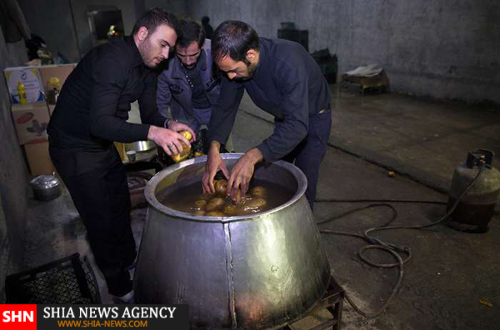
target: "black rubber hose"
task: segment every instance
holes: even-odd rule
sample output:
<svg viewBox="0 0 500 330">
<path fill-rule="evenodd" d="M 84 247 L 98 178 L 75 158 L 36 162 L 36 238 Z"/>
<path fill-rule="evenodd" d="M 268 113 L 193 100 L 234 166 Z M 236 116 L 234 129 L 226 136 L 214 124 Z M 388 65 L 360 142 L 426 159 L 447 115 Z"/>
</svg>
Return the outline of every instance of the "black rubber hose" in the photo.
<svg viewBox="0 0 500 330">
<path fill-rule="evenodd" d="M 404 264 L 411 259 L 412 253 L 410 247 L 403 247 L 387 243 L 377 238 L 369 236 L 368 234 L 376 231 L 398 229 L 416 229 L 420 230 L 430 228 L 444 222 L 454 211 L 463 198 L 477 181 L 484 168 L 484 164 L 480 164 L 478 173 L 472 181 L 458 198 L 453 205 L 443 217 L 436 221 L 426 225 L 402 226 L 388 226 L 397 218 L 398 214 L 397 210 L 389 203 L 422 203 L 446 205 L 446 202 L 434 201 L 410 200 L 390 200 L 386 199 L 382 200 L 368 199 L 353 200 L 341 199 L 318 199 L 314 202 L 355 203 L 377 202 L 377 203 L 353 209 L 335 216 L 317 222 L 317 225 L 323 225 L 353 213 L 363 210 L 375 207 L 387 207 L 391 209 L 392 213 L 391 219 L 381 226 L 367 229 L 363 234 L 329 230 L 320 230 L 321 233 L 343 235 L 360 238 L 371 244 L 365 246 L 358 251 L 358 255 L 362 261 L 374 267 L 381 268 L 390 268 L 399 267 L 398 279 L 389 297 L 379 309 L 372 313 L 362 311 L 352 300 L 346 291 L 345 296 L 347 300 L 356 312 L 365 317 L 370 318 L 375 318 L 382 314 L 399 290 L 404 274 Z M 363 253 L 371 249 L 379 249 L 388 252 L 396 259 L 397 263 L 375 263 L 366 258 Z M 407 254 L 406 260 L 401 257 L 400 253 Z"/>
</svg>

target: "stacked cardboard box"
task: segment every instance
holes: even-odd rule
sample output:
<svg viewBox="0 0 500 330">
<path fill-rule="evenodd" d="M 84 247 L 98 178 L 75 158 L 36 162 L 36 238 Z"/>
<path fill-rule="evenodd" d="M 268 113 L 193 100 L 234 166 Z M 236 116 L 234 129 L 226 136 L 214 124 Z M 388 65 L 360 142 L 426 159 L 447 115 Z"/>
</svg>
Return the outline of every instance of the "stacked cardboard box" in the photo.
<svg viewBox="0 0 500 330">
<path fill-rule="evenodd" d="M 52 113 L 55 107 L 55 104 L 48 104 L 45 96 L 49 90 L 50 86 L 49 81 L 53 78 L 57 78 L 62 86 L 69 75 L 76 65 L 69 64 L 65 65 L 55 65 L 35 67 L 14 67 L 5 69 L 4 72 L 11 98 L 12 107 L 11 108 L 13 121 L 18 135 L 19 144 L 23 146 L 25 151 L 26 157 L 32 175 L 47 174 L 55 172 L 55 168 L 50 159 L 48 151 L 48 138 L 46 130 Z M 26 103 L 21 103 L 18 90 L 18 82 L 22 82 L 26 91 Z"/>
<path fill-rule="evenodd" d="M 47 136 L 46 129 L 50 119 L 49 114 L 49 110 L 46 103 L 28 103 L 24 104 L 15 104 L 11 106 L 12 116 L 17 132 L 19 144 L 24 145 L 30 143 L 37 143 L 47 141 Z"/>
</svg>

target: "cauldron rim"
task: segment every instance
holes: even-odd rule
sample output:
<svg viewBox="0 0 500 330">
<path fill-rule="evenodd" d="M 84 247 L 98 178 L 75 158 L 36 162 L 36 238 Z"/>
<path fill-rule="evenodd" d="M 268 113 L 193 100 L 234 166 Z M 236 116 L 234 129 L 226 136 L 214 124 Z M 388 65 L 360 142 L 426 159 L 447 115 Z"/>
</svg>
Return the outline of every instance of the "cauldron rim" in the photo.
<svg viewBox="0 0 500 330">
<path fill-rule="evenodd" d="M 166 168 L 154 175 L 147 184 L 144 193 L 149 205 L 159 211 L 173 217 L 188 221 L 205 222 L 215 222 L 228 223 L 249 220 L 253 220 L 257 218 L 261 218 L 280 211 L 297 202 L 305 193 L 307 186 L 307 179 L 301 170 L 291 163 L 283 161 L 274 161 L 271 166 L 279 166 L 285 169 L 293 175 L 297 182 L 298 189 L 295 193 L 287 202 L 267 211 L 247 215 L 223 217 L 200 216 L 189 213 L 176 210 L 165 205 L 158 201 L 155 191 L 157 186 L 164 178 L 181 169 L 192 165 L 206 162 L 208 156 L 201 156 L 195 158 L 186 160 L 175 165 Z M 235 160 L 243 156 L 243 153 L 225 153 L 221 154 L 222 160 Z"/>
</svg>

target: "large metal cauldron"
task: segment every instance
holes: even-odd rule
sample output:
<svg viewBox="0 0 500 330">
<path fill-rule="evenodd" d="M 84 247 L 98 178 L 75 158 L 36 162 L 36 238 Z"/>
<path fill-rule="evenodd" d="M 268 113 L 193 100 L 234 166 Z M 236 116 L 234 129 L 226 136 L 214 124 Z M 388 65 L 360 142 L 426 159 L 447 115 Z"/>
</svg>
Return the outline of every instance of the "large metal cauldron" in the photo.
<svg viewBox="0 0 500 330">
<path fill-rule="evenodd" d="M 198 157 L 168 168 L 155 175 L 146 186 L 145 195 L 150 204 L 136 268 L 134 283 L 137 301 L 141 303 L 190 304 L 190 328 L 195 329 L 252 329 L 277 328 L 298 319 L 317 303 L 325 292 L 330 280 L 330 269 L 326 255 L 320 244 L 319 232 L 313 219 L 312 213 L 304 194 L 307 183 L 305 175 L 293 165 L 282 161 L 256 168 L 254 177 L 276 183 L 297 192 L 288 202 L 274 209 L 252 216 L 217 217 L 197 216 L 168 208 L 159 202 L 162 195 L 197 181 L 201 183 L 206 157 Z M 230 169 L 242 154 L 224 154 L 223 158 Z"/>
</svg>

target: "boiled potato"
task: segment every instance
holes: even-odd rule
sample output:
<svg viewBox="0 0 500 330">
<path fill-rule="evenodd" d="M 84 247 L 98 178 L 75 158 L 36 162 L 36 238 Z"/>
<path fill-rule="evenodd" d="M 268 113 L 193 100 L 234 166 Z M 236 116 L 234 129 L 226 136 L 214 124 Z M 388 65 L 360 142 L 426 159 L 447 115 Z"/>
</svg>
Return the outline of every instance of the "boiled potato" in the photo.
<svg viewBox="0 0 500 330">
<path fill-rule="evenodd" d="M 225 196 L 226 194 L 227 189 L 227 185 L 228 183 L 226 179 L 218 179 L 220 180 L 216 180 L 214 185 L 215 187 L 216 194 L 222 195 Z"/>
<path fill-rule="evenodd" d="M 192 209 L 197 211 L 200 210 L 204 210 L 207 204 L 208 204 L 207 200 L 199 199 L 201 200 L 196 200 L 194 203 L 194 207 Z"/>
<path fill-rule="evenodd" d="M 192 134 L 188 131 L 182 131 L 178 134 L 180 134 L 185 137 L 188 141 L 191 141 L 192 137 L 193 138 Z"/>
<path fill-rule="evenodd" d="M 244 205 L 249 202 L 253 200 L 254 198 L 250 195 L 246 195 L 245 197 L 238 199 L 240 200 L 235 203 L 239 205 Z"/>
<path fill-rule="evenodd" d="M 179 162 L 185 160 L 189 156 L 191 149 L 191 147 L 189 147 L 183 143 L 181 142 L 183 149 L 180 153 L 172 157 L 173 161 L 178 163 Z M 193 137 L 192 134 L 188 131 L 182 131 L 178 133 L 180 134 L 186 138 L 189 142 Z"/>
<path fill-rule="evenodd" d="M 190 148 L 186 147 L 183 143 L 183 149 L 180 154 L 177 154 L 172 157 L 173 161 L 177 163 L 181 162 L 182 161 L 187 159 L 189 155 L 190 151 Z"/>
<path fill-rule="evenodd" d="M 239 207 L 238 209 L 237 205 L 231 204 L 224 207 L 223 211 L 225 215 L 230 216 L 237 215 L 238 210 L 239 212 Z"/>
<path fill-rule="evenodd" d="M 243 211 L 248 212 L 259 212 L 267 203 L 265 199 L 261 198 L 253 198 L 255 199 L 247 200 L 243 206 Z"/>
<path fill-rule="evenodd" d="M 255 197 L 266 197 L 267 195 L 267 189 L 262 186 L 256 186 L 250 190 L 250 195 L 254 196 Z"/>
<path fill-rule="evenodd" d="M 210 194 L 202 194 L 198 196 L 199 201 L 200 200 L 204 200 L 207 201 L 207 202 L 211 200 L 214 196 Z"/>
<path fill-rule="evenodd" d="M 198 210 L 193 213 L 196 215 L 201 216 L 205 215 L 206 211 L 204 210 Z"/>
<path fill-rule="evenodd" d="M 217 209 L 221 208 L 224 204 L 224 199 L 220 197 L 215 197 L 208 202 L 206 206 L 206 209 L 208 212 L 217 210 Z"/>
</svg>

